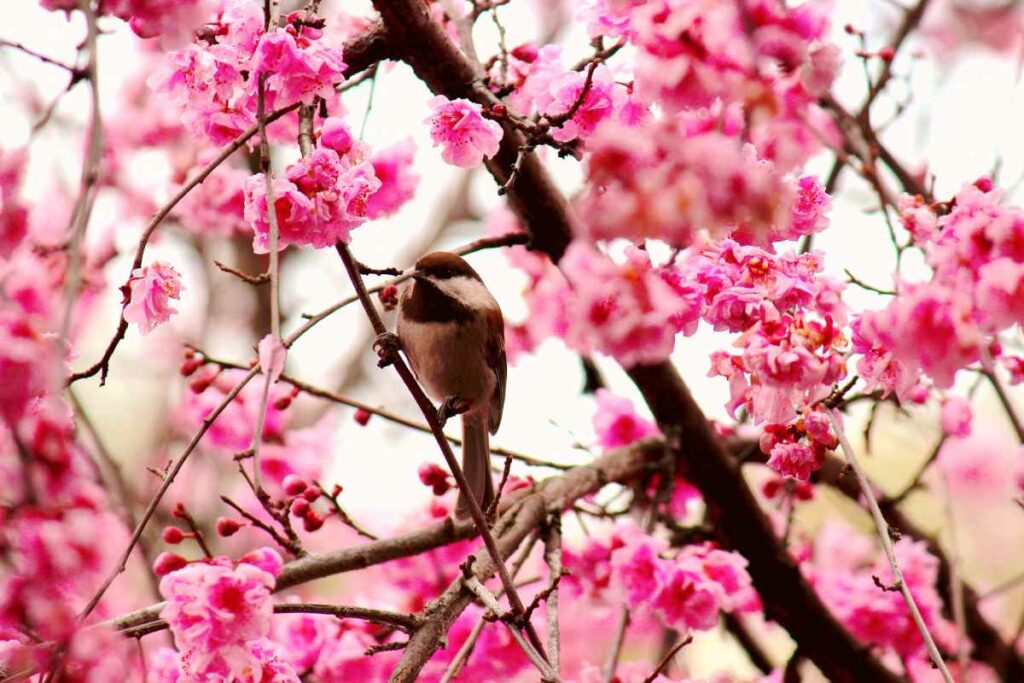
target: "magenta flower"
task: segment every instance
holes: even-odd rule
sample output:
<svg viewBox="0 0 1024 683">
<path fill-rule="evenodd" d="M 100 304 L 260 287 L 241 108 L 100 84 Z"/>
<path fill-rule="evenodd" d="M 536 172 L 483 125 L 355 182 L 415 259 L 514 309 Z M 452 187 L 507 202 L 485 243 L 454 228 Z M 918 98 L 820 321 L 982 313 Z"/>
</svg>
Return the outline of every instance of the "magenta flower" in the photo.
<svg viewBox="0 0 1024 683">
<path fill-rule="evenodd" d="M 689 568 L 678 566 L 672 568 L 662 582 L 660 589 L 654 596 L 651 605 L 668 627 L 683 629 L 704 630 L 712 629 L 717 623 L 722 605 L 723 594 L 721 588 L 715 583 Z"/>
<path fill-rule="evenodd" d="M 409 200 L 414 196 L 420 178 L 413 168 L 413 160 L 416 149 L 415 144 L 411 138 L 407 139 L 375 153 L 370 160 L 376 177 L 381 183 L 380 188 L 368 197 L 366 208 L 367 216 L 372 219 L 387 216 L 396 212 Z"/>
<path fill-rule="evenodd" d="M 284 178 L 275 178 L 272 183 L 279 233 L 279 250 L 291 244 L 301 244 L 321 248 L 348 241 L 350 230 L 367 220 L 367 204 L 370 196 L 382 186 L 368 162 L 353 163 L 348 157 L 340 157 L 334 149 L 317 148 L 307 157 L 289 167 Z M 248 178 L 245 189 L 245 216 L 255 232 L 253 245 L 255 253 L 268 253 L 270 228 L 267 213 L 266 183 L 261 173 Z"/>
<path fill-rule="evenodd" d="M 184 289 L 180 281 L 180 274 L 170 265 L 158 261 L 133 271 L 129 284 L 129 300 L 123 311 L 123 315 L 126 322 L 137 324 L 141 333 L 145 335 L 152 331 L 156 326 L 167 321 L 177 310 L 171 307 L 170 299 L 180 299 L 180 292 Z"/>
<path fill-rule="evenodd" d="M 605 389 L 598 389 L 596 396 L 597 409 L 593 418 L 594 428 L 600 443 L 606 449 L 628 445 L 640 439 L 658 434 L 659 430 L 654 422 L 637 414 L 633 405 L 628 399 L 617 396 Z"/>
<path fill-rule="evenodd" d="M 783 442 L 775 445 L 771 450 L 768 466 L 780 474 L 792 477 L 802 481 L 807 481 L 812 473 L 821 467 L 824 461 L 824 452 L 806 443 Z"/>
<path fill-rule="evenodd" d="M 260 657 L 246 647 L 248 642 L 265 637 L 269 632 L 271 615 L 273 607 L 270 595 L 282 564 L 280 557 L 274 551 L 264 549 L 250 558 L 244 558 L 234 565 L 226 558 L 216 558 L 208 562 L 195 562 L 167 575 L 161 580 L 160 589 L 167 602 L 160 615 L 169 624 L 182 660 L 182 668 L 192 676 L 201 676 L 207 672 L 218 673 L 225 669 L 239 676 L 259 665 Z"/>
<path fill-rule="evenodd" d="M 464 168 L 471 168 L 479 165 L 485 157 L 490 158 L 497 154 L 503 133 L 500 125 L 483 117 L 481 105 L 464 99 L 450 100 L 443 96 L 436 96 L 428 102 L 433 113 L 427 120 L 431 125 L 430 132 L 435 146 L 442 146 L 442 157 L 447 163 Z"/>
</svg>

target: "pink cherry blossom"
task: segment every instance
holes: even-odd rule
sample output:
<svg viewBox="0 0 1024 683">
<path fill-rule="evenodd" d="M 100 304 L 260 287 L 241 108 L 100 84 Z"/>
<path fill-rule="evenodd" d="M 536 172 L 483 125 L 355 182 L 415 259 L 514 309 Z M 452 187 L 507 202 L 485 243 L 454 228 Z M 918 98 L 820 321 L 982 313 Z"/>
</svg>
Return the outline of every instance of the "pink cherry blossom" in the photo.
<svg viewBox="0 0 1024 683">
<path fill-rule="evenodd" d="M 941 411 L 941 425 L 944 433 L 950 436 L 964 437 L 970 434 L 973 412 L 969 401 L 962 397 L 954 396 L 943 401 Z"/>
<path fill-rule="evenodd" d="M 615 551 L 612 556 L 612 565 L 615 578 L 622 586 L 627 603 L 634 608 L 647 603 L 658 591 L 662 580 L 667 574 L 671 565 L 670 561 L 662 559 L 658 554 L 664 549 L 664 545 L 652 539 L 643 539 Z"/>
<path fill-rule="evenodd" d="M 412 138 L 407 139 L 375 153 L 369 160 L 373 167 L 374 174 L 381 184 L 379 189 L 369 196 L 366 205 L 366 214 L 368 218 L 374 219 L 390 215 L 396 212 L 414 196 L 420 177 L 413 169 L 413 161 L 416 148 Z"/>
<path fill-rule="evenodd" d="M 320 134 L 320 144 L 324 147 L 334 150 L 339 155 L 346 155 L 352 148 L 356 141 L 348 124 L 342 117 L 327 117 L 322 124 Z"/>
<path fill-rule="evenodd" d="M 802 481 L 807 481 L 812 473 L 821 467 L 824 460 L 823 453 L 807 444 L 801 443 L 779 443 L 773 447 L 767 465 L 783 475 L 790 476 Z"/>
<path fill-rule="evenodd" d="M 596 393 L 597 410 L 593 419 L 595 431 L 602 446 L 607 449 L 628 445 L 638 440 L 658 433 L 657 427 L 651 420 L 638 416 L 632 403 L 627 399 L 617 396 L 602 387 Z"/>
<path fill-rule="evenodd" d="M 497 154 L 503 133 L 500 125 L 483 117 L 481 105 L 464 99 L 451 100 L 439 95 L 429 101 L 428 105 L 433 113 L 427 120 L 431 125 L 430 132 L 435 146 L 442 146 L 442 157 L 447 163 L 464 168 L 477 167 L 484 158 L 490 158 Z"/>
<path fill-rule="evenodd" d="M 208 670 L 213 673 L 230 672 L 240 676 L 254 668 L 262 668 L 260 655 L 249 650 L 246 644 L 269 634 L 272 605 L 270 594 L 277 575 L 266 569 L 280 571 L 281 559 L 273 551 L 267 550 L 252 558 L 256 565 L 243 560 L 235 564 L 224 558 L 190 564 L 184 568 L 166 575 L 160 582 L 160 590 L 167 601 L 160 616 L 168 622 L 182 658 L 182 669 L 192 676 L 203 676 Z"/>
<path fill-rule="evenodd" d="M 328 47 L 317 40 L 319 36 L 307 29 L 297 39 L 288 29 L 277 29 L 261 37 L 252 56 L 251 66 L 252 70 L 251 79 L 255 80 L 262 74 L 267 74 L 267 85 L 273 95 L 272 106 L 281 107 L 299 101 L 310 103 L 314 97 L 329 97 L 333 92 L 333 85 L 343 80 L 345 66 L 340 49 Z"/>
<path fill-rule="evenodd" d="M 572 293 L 567 306 L 568 328 L 565 339 L 570 346 L 584 352 L 597 351 L 610 354 L 626 366 L 663 360 L 672 352 L 676 330 L 671 322 L 686 320 L 687 304 L 655 270 L 645 252 L 634 249 L 627 252 L 626 262 L 620 265 L 592 247 L 577 241 L 570 246 L 560 265 L 572 285 Z"/>
<path fill-rule="evenodd" d="M 159 261 L 134 270 L 128 284 L 129 296 L 123 314 L 125 321 L 137 324 L 141 333 L 145 335 L 152 331 L 155 327 L 169 320 L 171 315 L 178 311 L 170 306 L 170 299 L 180 299 L 180 293 L 184 289 L 179 274 L 171 265 Z"/>
<path fill-rule="evenodd" d="M 272 183 L 279 234 L 279 248 L 283 249 L 292 244 L 303 244 L 321 248 L 348 241 L 350 231 L 367 220 L 367 201 L 382 186 L 368 162 L 353 163 L 348 157 L 342 158 L 331 148 L 317 148 L 306 158 L 289 167 L 284 178 L 275 178 Z M 245 216 L 255 231 L 253 246 L 256 253 L 266 253 L 269 248 L 269 223 L 267 215 L 266 183 L 263 174 L 256 174 L 247 181 L 245 189 Z"/>
<path fill-rule="evenodd" d="M 705 630 L 711 629 L 717 624 L 722 605 L 723 593 L 719 586 L 687 567 L 677 566 L 669 570 L 660 587 L 651 602 L 653 608 L 669 627 L 682 629 Z"/>
</svg>

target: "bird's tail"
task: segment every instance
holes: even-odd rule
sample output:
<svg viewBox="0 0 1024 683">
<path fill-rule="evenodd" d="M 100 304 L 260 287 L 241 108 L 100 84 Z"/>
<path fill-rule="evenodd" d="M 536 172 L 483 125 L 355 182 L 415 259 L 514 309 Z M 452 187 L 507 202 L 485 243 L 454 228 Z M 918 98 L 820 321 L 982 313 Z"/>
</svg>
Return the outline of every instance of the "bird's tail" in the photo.
<svg viewBox="0 0 1024 683">
<path fill-rule="evenodd" d="M 486 511 L 494 499 L 494 490 L 490 467 L 488 416 L 486 411 L 473 411 L 462 415 L 463 443 L 462 468 L 471 491 L 482 510 Z M 464 492 L 460 490 L 456 506 L 456 517 L 463 518 L 470 516 L 470 507 Z"/>
</svg>

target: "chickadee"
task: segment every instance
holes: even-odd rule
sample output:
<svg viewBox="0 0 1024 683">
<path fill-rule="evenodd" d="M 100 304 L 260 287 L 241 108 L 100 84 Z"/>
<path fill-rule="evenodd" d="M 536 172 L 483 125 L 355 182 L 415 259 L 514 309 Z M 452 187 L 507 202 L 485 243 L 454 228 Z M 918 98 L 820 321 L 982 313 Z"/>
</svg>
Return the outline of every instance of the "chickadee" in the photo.
<svg viewBox="0 0 1024 683">
<path fill-rule="evenodd" d="M 422 257 L 416 264 L 412 279 L 400 293 L 397 329 L 401 345 L 417 377 L 430 397 L 442 403 L 438 414 L 443 423 L 449 413 L 461 412 L 463 430 L 462 467 L 472 493 L 484 511 L 495 499 L 490 467 L 489 435 L 497 431 L 502 417 L 507 373 L 503 317 L 499 306 L 474 269 L 463 258 L 448 252 L 433 252 Z M 467 517 L 470 507 L 461 490 L 456 505 L 456 517 Z"/>
</svg>

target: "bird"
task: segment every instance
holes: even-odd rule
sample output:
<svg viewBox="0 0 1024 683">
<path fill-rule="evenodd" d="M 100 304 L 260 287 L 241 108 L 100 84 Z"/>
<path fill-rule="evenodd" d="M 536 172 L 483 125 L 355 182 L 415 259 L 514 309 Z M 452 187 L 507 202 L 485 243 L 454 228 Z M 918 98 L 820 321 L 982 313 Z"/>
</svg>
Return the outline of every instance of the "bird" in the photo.
<svg viewBox="0 0 1024 683">
<path fill-rule="evenodd" d="M 455 253 L 439 251 L 426 254 L 417 261 L 411 278 L 399 293 L 397 332 L 400 345 L 426 394 L 439 403 L 438 417 L 443 426 L 449 416 L 460 413 L 462 424 L 462 468 L 470 490 L 484 512 L 494 501 L 494 487 L 491 474 L 489 437 L 498 431 L 503 414 L 507 374 L 503 316 L 499 305 L 471 265 Z M 471 515 L 466 491 L 460 490 L 455 509 L 457 519 Z"/>
</svg>

